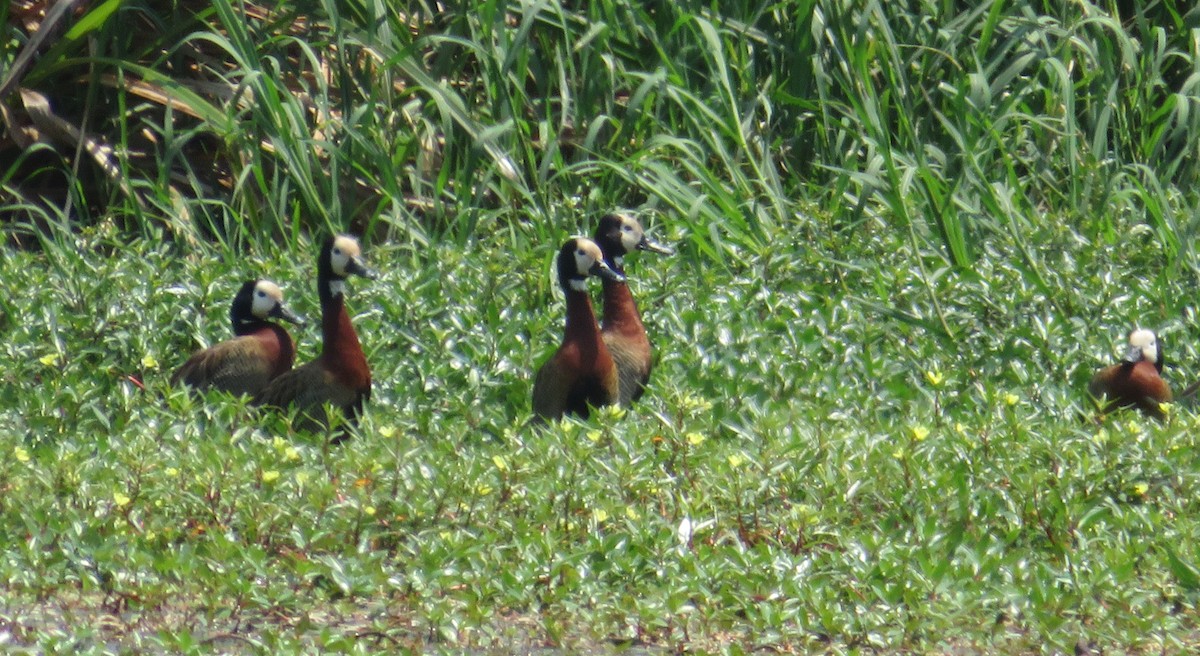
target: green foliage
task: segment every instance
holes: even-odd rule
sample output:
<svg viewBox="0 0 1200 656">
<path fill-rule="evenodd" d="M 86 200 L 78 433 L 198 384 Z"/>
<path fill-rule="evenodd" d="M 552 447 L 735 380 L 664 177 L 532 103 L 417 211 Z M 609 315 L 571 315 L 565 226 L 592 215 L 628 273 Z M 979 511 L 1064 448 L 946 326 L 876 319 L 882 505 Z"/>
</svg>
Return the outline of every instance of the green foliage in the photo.
<svg viewBox="0 0 1200 656">
<path fill-rule="evenodd" d="M 779 3 L 295 3 L 279 6 L 179 2 L 60 4 L 44 18 L 6 2 L 0 50 L 0 219 L 14 247 L 1 250 L 0 544 L 0 646 L 33 652 L 322 652 L 640 648 L 945 653 L 1189 652 L 1197 647 L 1196 411 L 1182 404 L 1162 426 L 1123 414 L 1098 423 L 1081 390 L 1133 324 L 1156 328 L 1176 391 L 1197 377 L 1197 94 L 1196 9 L 1174 1 L 1089 3 L 791 0 Z M 330 229 L 359 231 L 381 280 L 351 282 L 350 305 L 377 383 L 358 437 L 334 449 L 222 394 L 194 399 L 164 382 L 190 351 L 224 338 L 229 297 L 246 277 L 280 281 L 294 310 L 314 318 L 313 244 Z M 531 374 L 559 339 L 563 314 L 549 264 L 564 235 L 591 232 L 594 217 L 615 207 L 635 208 L 676 257 L 631 256 L 629 275 L 658 355 L 650 391 L 633 410 L 538 430 L 528 427 Z M 317 331 L 295 329 L 302 361 L 317 353 Z"/>
</svg>

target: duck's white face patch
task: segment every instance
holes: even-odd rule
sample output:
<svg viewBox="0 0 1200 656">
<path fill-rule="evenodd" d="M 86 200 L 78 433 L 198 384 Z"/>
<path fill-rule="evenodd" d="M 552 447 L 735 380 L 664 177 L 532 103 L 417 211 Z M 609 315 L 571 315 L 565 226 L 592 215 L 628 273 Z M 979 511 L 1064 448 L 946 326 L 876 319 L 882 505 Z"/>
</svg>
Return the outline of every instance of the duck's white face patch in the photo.
<svg viewBox="0 0 1200 656">
<path fill-rule="evenodd" d="M 576 270 L 579 275 L 587 276 L 595 264 L 602 259 L 602 254 L 597 244 L 589 240 L 580 239 L 577 243 L 575 254 Z"/>
<path fill-rule="evenodd" d="M 271 281 L 261 280 L 256 285 L 253 293 L 251 313 L 258 318 L 266 319 L 275 308 L 282 303 L 283 299 L 282 293 L 279 287 Z"/>
<path fill-rule="evenodd" d="M 622 216 L 621 237 L 622 245 L 625 251 L 630 252 L 635 251 L 643 238 L 644 232 L 640 224 L 634 217 Z"/>
<path fill-rule="evenodd" d="M 1154 333 L 1147 329 L 1139 329 L 1132 332 L 1129 337 L 1129 344 L 1126 356 L 1126 360 L 1130 362 L 1136 362 L 1141 360 L 1145 360 L 1152 363 L 1156 363 L 1158 359 L 1157 341 Z"/>
<path fill-rule="evenodd" d="M 343 277 L 348 275 L 347 269 L 351 260 L 358 257 L 361 252 L 358 242 L 352 237 L 342 235 L 335 238 L 331 251 L 330 258 L 331 269 L 337 275 Z"/>
<path fill-rule="evenodd" d="M 595 264 L 603 259 L 601 250 L 596 243 L 588 239 L 581 238 L 577 240 L 574 253 L 575 267 L 576 273 L 582 278 L 571 278 L 568 282 L 572 290 L 587 291 L 586 280 Z"/>
</svg>

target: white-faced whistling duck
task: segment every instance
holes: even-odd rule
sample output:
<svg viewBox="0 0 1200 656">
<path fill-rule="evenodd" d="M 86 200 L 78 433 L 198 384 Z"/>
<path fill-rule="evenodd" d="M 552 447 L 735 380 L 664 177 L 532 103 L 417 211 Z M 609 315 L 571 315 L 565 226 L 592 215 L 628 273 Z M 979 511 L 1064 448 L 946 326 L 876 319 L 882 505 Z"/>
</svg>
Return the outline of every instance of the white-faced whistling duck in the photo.
<svg viewBox="0 0 1200 656">
<path fill-rule="evenodd" d="M 619 403 L 625 407 L 641 397 L 649 378 L 652 365 L 651 346 L 629 287 L 625 281 L 605 278 L 603 282 L 603 314 L 601 324 L 602 336 L 617 367 L 619 379 Z M 613 213 L 602 217 L 593 237 L 601 249 L 606 261 L 612 269 L 623 276 L 624 256 L 635 250 L 644 250 L 667 255 L 673 254 L 673 250 L 649 240 L 637 219 L 630 215 Z"/>
<path fill-rule="evenodd" d="M 295 358 L 295 344 L 286 329 L 268 319 L 278 318 L 300 325 L 305 324 L 304 320 L 291 312 L 284 304 L 281 290 L 275 283 L 265 280 L 252 280 L 244 283 L 233 300 L 230 315 L 236 337 L 195 353 L 173 374 L 170 381 L 173 386 L 182 383 L 198 390 L 219 389 L 238 395 L 255 395 L 265 388 L 269 382 L 291 369 Z"/>
<path fill-rule="evenodd" d="M 1161 376 L 1163 360 L 1155 334 L 1148 329 L 1137 329 L 1130 333 L 1128 351 L 1121 363 L 1100 370 L 1089 383 L 1088 392 L 1092 396 L 1104 402 L 1103 412 L 1109 412 L 1117 408 L 1136 407 L 1146 415 L 1163 420 L 1165 414 L 1160 404 L 1172 402 L 1172 393 Z"/>
<path fill-rule="evenodd" d="M 615 404 L 618 400 L 619 386 L 616 366 L 602 338 L 587 291 L 587 277 L 593 276 L 620 281 L 625 279 L 605 263 L 599 246 L 587 238 L 574 238 L 564 243 L 557 257 L 558 279 L 566 298 L 566 318 L 562 342 L 558 349 L 538 370 L 533 387 L 532 410 L 540 419 L 559 419 L 565 413 L 572 413 L 585 418 L 589 415 L 589 405 L 596 407 Z"/>
<path fill-rule="evenodd" d="M 296 426 L 302 430 L 319 431 L 329 426 L 325 405 L 337 406 L 351 423 L 356 422 L 365 401 L 369 399 L 371 391 L 371 372 L 344 303 L 345 279 L 352 274 L 374 280 L 376 274 L 363 264 L 357 239 L 346 235 L 337 235 L 327 239 L 322 246 L 318 261 L 318 290 L 322 313 L 322 352 L 317 358 L 275 379 L 256 398 L 256 403 L 283 408 L 293 407 L 297 409 L 299 422 Z M 346 433 L 340 432 L 336 439 L 344 438 Z"/>
</svg>

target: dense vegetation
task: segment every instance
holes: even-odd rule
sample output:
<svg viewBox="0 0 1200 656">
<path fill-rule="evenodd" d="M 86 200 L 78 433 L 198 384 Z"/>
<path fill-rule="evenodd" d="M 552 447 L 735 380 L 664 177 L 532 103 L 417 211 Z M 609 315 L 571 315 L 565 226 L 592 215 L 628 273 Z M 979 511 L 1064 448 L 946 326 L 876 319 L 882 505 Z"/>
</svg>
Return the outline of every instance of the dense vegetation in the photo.
<svg viewBox="0 0 1200 656">
<path fill-rule="evenodd" d="M 15 653 L 250 652 L 643 647 L 833 652 L 1186 653 L 1200 645 L 1197 411 L 1182 401 L 1162 425 L 1128 414 L 1099 421 L 1082 388 L 1134 324 L 1158 330 L 1176 391 L 1199 378 L 1195 233 L 1200 226 L 1200 10 L 1175 0 L 1093 3 L 884 1 L 411 3 L 29 2 L 0 5 L 0 195 L 3 361 L 0 380 L 0 646 Z M 228 301 L 242 280 L 262 275 L 281 282 L 294 309 L 315 317 L 314 243 L 331 228 L 361 233 L 380 281 L 351 281 L 350 304 L 377 382 L 358 439 L 334 449 L 228 397 L 190 398 L 165 382 L 189 351 L 225 338 Z M 629 275 L 659 356 L 650 391 L 635 408 L 540 430 L 527 429 L 531 373 L 559 339 L 563 308 L 549 266 L 557 245 L 614 207 L 632 208 L 676 256 L 631 256 Z M 303 360 L 318 348 L 312 329 L 296 332 Z"/>
</svg>

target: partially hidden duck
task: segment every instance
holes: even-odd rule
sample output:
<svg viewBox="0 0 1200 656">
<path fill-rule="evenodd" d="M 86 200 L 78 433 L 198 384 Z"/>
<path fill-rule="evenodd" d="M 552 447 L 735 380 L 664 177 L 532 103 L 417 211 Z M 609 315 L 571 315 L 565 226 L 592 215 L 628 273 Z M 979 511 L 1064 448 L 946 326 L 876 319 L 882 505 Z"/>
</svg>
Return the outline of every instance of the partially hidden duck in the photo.
<svg viewBox="0 0 1200 656">
<path fill-rule="evenodd" d="M 329 427 L 327 408 L 331 406 L 339 409 L 347 420 L 355 424 L 371 392 L 372 380 L 369 366 L 345 305 L 346 279 L 353 275 L 373 280 L 377 275 L 363 263 L 359 242 L 349 235 L 336 235 L 324 240 L 318 259 L 318 291 L 322 314 L 322 350 L 317 358 L 275 379 L 254 400 L 261 405 L 296 409 L 298 420 L 296 427 L 302 430 L 319 431 Z M 335 439 L 344 438 L 346 433 L 342 432 Z"/>
<path fill-rule="evenodd" d="M 171 386 L 182 384 L 198 390 L 218 389 L 237 395 L 257 395 L 272 381 L 292 368 L 295 356 L 295 344 L 286 329 L 271 320 L 277 318 L 303 326 L 304 320 L 293 313 L 284 305 L 282 291 L 275 283 L 267 280 L 251 280 L 244 283 L 233 300 L 230 315 L 235 337 L 194 353 L 170 378 Z"/>
<path fill-rule="evenodd" d="M 1122 362 L 1105 368 L 1096 373 L 1088 385 L 1088 393 L 1103 403 L 1101 411 L 1107 413 L 1119 408 L 1136 408 L 1145 414 L 1160 420 L 1166 417 L 1161 404 L 1172 402 L 1173 397 L 1171 391 L 1161 376 L 1163 361 L 1161 346 L 1154 332 L 1146 329 L 1136 329 L 1129 334 L 1127 352 Z"/>
<path fill-rule="evenodd" d="M 590 408 L 616 404 L 619 398 L 619 381 L 614 361 L 601 335 L 587 290 L 587 279 L 594 275 L 606 280 L 623 281 L 624 277 L 606 264 L 599 246 L 590 239 L 574 237 L 562 246 L 556 260 L 559 283 L 566 298 L 566 317 L 562 340 L 558 349 L 537 371 L 532 393 L 532 409 L 537 418 L 544 420 L 558 419 L 568 413 L 587 418 Z"/>
<path fill-rule="evenodd" d="M 626 407 L 641 397 L 649 380 L 652 364 L 652 351 L 650 342 L 628 284 L 625 280 L 603 278 L 603 311 L 601 323 L 602 337 L 617 367 L 619 380 L 619 404 Z M 667 255 L 673 254 L 673 250 L 649 239 L 639 221 L 631 215 L 615 213 L 603 216 L 594 234 L 594 241 L 600 246 L 606 263 L 617 273 L 624 277 L 624 257 L 633 251 L 642 250 Z"/>
</svg>

